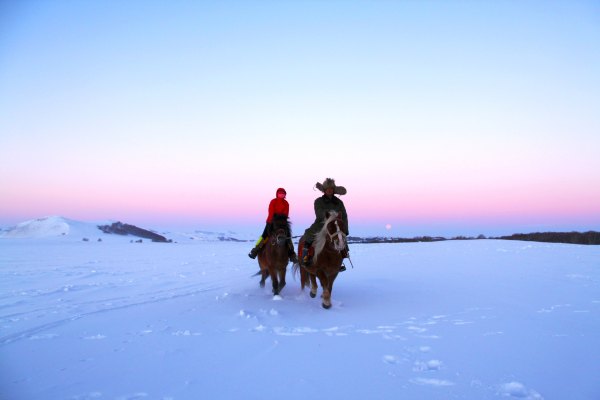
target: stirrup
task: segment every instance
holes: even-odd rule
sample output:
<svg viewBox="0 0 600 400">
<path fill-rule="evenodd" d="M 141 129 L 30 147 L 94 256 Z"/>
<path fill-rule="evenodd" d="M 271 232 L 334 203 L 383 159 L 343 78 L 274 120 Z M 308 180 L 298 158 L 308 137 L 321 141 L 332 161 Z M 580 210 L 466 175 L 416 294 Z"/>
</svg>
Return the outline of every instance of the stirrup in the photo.
<svg viewBox="0 0 600 400">
<path fill-rule="evenodd" d="M 338 272 L 341 272 L 346 271 L 346 268 L 344 264 L 342 263 L 340 267 Z"/>
<path fill-rule="evenodd" d="M 303 267 L 307 267 L 311 266 L 312 262 L 312 258 L 311 258 L 307 256 L 302 258 L 302 262 L 299 264 Z"/>
<path fill-rule="evenodd" d="M 304 247 L 303 250 L 301 258 L 302 262 L 301 263 L 302 266 L 309 266 L 311 263 L 311 257 L 309 256 L 310 250 L 309 252 L 309 247 Z"/>
</svg>

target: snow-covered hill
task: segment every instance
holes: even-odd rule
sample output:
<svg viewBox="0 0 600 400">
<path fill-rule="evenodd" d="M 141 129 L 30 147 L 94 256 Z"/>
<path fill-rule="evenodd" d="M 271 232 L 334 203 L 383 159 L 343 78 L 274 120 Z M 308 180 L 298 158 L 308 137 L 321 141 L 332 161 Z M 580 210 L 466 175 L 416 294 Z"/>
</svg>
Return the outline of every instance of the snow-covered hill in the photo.
<svg viewBox="0 0 600 400">
<path fill-rule="evenodd" d="M 85 237 L 91 238 L 100 237 L 104 235 L 98 228 L 98 223 L 90 223 L 73 220 L 58 216 L 49 216 L 20 223 L 14 227 L 7 229 L 0 233 L 0 237 L 9 238 L 45 238 L 65 236 L 79 240 Z"/>
<path fill-rule="evenodd" d="M 6 228 L 0 231 L 0 239 L 5 238 L 31 239 L 54 238 L 61 238 L 78 241 L 86 240 L 95 241 L 99 239 L 104 240 L 125 240 L 130 241 L 132 237 L 139 238 L 134 234 L 125 236 L 112 233 L 112 234 L 107 233 L 108 229 L 100 230 L 100 226 L 105 227 L 114 225 L 115 221 L 103 221 L 89 222 L 79 221 L 59 216 L 49 216 L 23 222 L 13 227 Z M 200 230 L 192 230 L 191 232 L 181 231 L 169 231 L 155 232 L 153 229 L 148 231 L 157 233 L 174 241 L 186 242 L 191 241 L 247 241 L 252 239 L 238 238 L 235 232 L 215 232 Z M 116 223 L 116 224 L 138 228 L 127 224 Z"/>
</svg>

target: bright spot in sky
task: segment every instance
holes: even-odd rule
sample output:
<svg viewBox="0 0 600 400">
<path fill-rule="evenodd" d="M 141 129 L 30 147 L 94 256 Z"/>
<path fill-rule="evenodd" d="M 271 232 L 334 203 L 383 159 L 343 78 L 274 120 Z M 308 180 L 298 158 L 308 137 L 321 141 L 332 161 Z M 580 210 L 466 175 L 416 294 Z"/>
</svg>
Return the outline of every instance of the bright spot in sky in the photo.
<svg viewBox="0 0 600 400">
<path fill-rule="evenodd" d="M 392 225 L 390 224 L 386 224 L 385 226 L 386 230 L 390 230 L 392 227 Z"/>
</svg>

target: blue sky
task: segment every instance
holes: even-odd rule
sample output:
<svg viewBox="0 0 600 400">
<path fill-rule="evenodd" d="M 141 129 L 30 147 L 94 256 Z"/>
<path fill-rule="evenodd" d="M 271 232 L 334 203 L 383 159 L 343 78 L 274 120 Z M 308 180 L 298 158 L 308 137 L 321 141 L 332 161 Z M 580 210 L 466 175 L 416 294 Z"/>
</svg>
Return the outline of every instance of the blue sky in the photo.
<svg viewBox="0 0 600 400">
<path fill-rule="evenodd" d="M 500 1 L 496 2 L 440 1 L 265 1 L 213 2 L 21 1 L 0 5 L 0 158 L 0 182 L 5 200 L 0 207 L 0 225 L 53 214 L 79 219 L 120 219 L 147 225 L 176 223 L 261 225 L 276 187 L 287 187 L 293 221 L 301 228 L 311 221 L 314 184 L 330 176 L 349 189 L 345 201 L 357 226 L 371 226 L 370 231 L 402 235 L 507 232 L 529 229 L 591 230 L 600 224 L 600 160 L 596 153 L 600 145 L 600 51 L 600 4 L 592 1 Z"/>
</svg>

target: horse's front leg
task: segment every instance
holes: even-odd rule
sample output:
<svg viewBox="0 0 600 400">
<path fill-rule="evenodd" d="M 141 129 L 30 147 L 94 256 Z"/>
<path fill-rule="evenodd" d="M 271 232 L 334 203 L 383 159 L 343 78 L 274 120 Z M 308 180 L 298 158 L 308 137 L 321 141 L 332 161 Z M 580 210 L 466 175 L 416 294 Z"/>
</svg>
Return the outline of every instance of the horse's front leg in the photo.
<svg viewBox="0 0 600 400">
<path fill-rule="evenodd" d="M 337 272 L 330 276 L 328 278 L 328 288 L 330 295 L 331 296 L 333 288 L 333 284 L 338 274 Z"/>
<path fill-rule="evenodd" d="M 279 288 L 278 286 L 279 292 L 286 286 L 286 266 L 284 266 L 283 269 L 279 270 Z"/>
<path fill-rule="evenodd" d="M 323 308 L 327 309 L 331 308 L 331 289 L 330 281 L 331 281 L 324 273 L 323 276 L 318 278 L 320 278 L 320 279 L 323 292 L 322 295 L 322 304 Z"/>
<path fill-rule="evenodd" d="M 329 290 L 324 290 L 323 292 L 323 296 L 322 307 L 326 309 L 332 308 L 330 307 L 332 306 L 331 299 L 331 294 Z"/>
<path fill-rule="evenodd" d="M 270 270 L 270 275 L 272 282 L 273 293 L 274 295 L 278 295 L 280 291 L 278 276 L 277 271 L 273 270 L 271 272 Z"/>
</svg>

